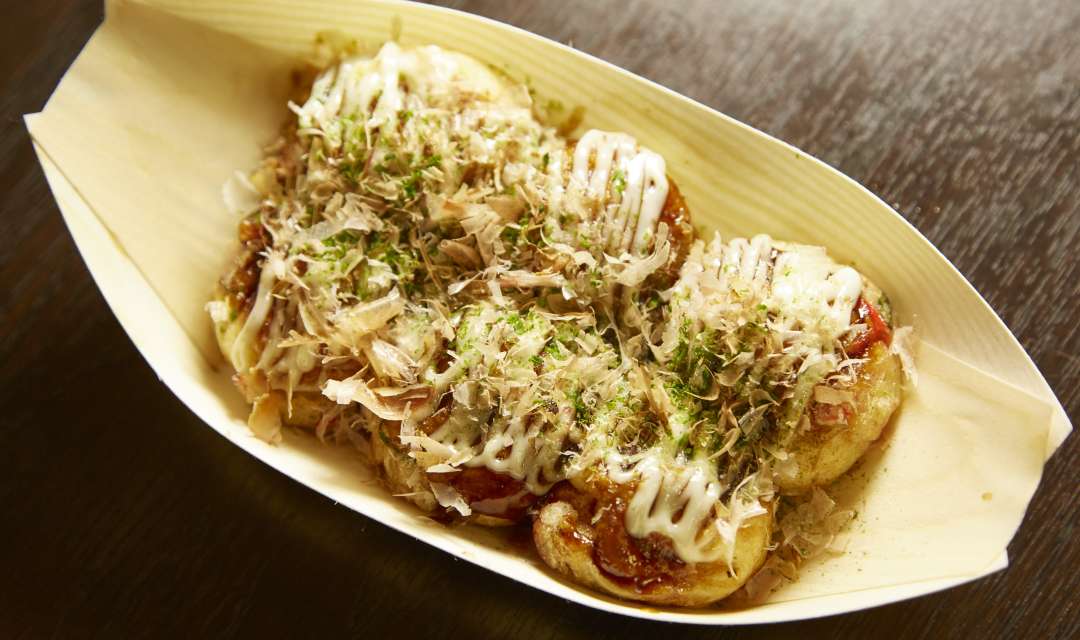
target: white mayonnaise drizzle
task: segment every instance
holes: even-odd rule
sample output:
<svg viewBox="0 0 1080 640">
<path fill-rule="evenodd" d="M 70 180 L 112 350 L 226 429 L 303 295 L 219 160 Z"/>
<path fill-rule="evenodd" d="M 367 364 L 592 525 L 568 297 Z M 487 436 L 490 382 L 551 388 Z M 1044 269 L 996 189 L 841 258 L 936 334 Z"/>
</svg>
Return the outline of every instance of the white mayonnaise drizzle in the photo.
<svg viewBox="0 0 1080 640">
<path fill-rule="evenodd" d="M 818 330 L 822 347 L 832 347 L 831 343 L 849 330 L 852 310 L 861 292 L 863 284 L 860 274 L 852 268 L 838 265 L 827 256 L 824 248 L 805 245 L 785 245 L 776 258 L 771 286 L 771 306 L 777 308 L 789 328 L 801 327 L 805 331 Z"/>
<path fill-rule="evenodd" d="M 405 53 L 395 43 L 387 43 L 373 59 L 348 59 L 322 73 L 314 82 L 309 99 L 298 111 L 300 127 L 316 126 L 325 131 L 331 129 L 334 121 L 343 116 L 353 116 L 361 118 L 368 123 L 369 128 L 395 120 L 403 102 L 401 75 L 403 67 L 411 71 L 417 66 L 419 55 L 413 51 Z"/>
<path fill-rule="evenodd" d="M 543 447 L 539 431 L 544 424 L 543 420 L 529 420 L 527 412 L 534 400 L 530 389 L 516 405 L 513 415 L 506 419 L 496 418 L 492 420 L 489 412 L 484 412 L 480 417 L 490 422 L 480 450 L 467 457 L 463 465 L 470 467 L 485 467 L 491 471 L 509 476 L 524 483 L 527 489 L 538 496 L 545 493 L 550 486 L 562 478 L 555 468 L 561 451 L 560 443 L 552 442 L 553 446 Z M 456 419 L 452 417 L 431 435 L 432 439 L 451 448 L 455 452 L 469 451 L 478 435 L 479 420 L 471 421 Z"/>
<path fill-rule="evenodd" d="M 638 538 L 658 534 L 669 538 L 679 558 L 686 562 L 710 562 L 725 560 L 730 564 L 734 552 L 735 534 L 747 520 L 767 512 L 756 499 L 746 501 L 739 495 L 734 496 L 728 514 L 720 514 L 716 508 L 727 487 L 717 479 L 715 464 L 703 458 L 678 462 L 657 446 L 633 461 L 612 450 L 605 455 L 605 464 L 608 477 L 621 484 L 636 480 L 636 486 L 625 515 L 627 532 Z"/>
<path fill-rule="evenodd" d="M 749 239 L 737 238 L 724 245 L 718 234 L 707 247 L 700 243 L 693 248 L 676 285 L 676 313 L 699 323 L 701 328 L 718 327 L 724 320 L 735 321 L 751 316 L 758 305 L 764 305 L 771 314 L 770 329 L 780 332 L 788 346 L 786 352 L 794 356 L 832 359 L 836 341 L 851 329 L 851 313 L 862 289 L 862 276 L 853 269 L 833 262 L 822 247 L 776 242 L 766 235 L 759 235 Z"/>
<path fill-rule="evenodd" d="M 578 192 L 601 203 L 604 208 L 604 236 L 607 240 L 606 252 L 616 256 L 626 253 L 639 256 L 645 253 L 652 239 L 669 190 L 664 159 L 654 152 L 639 146 L 634 138 L 624 133 L 612 133 L 593 129 L 586 132 L 578 142 L 574 151 L 570 173 L 569 190 Z"/>
<path fill-rule="evenodd" d="M 347 59 L 321 73 L 314 82 L 308 100 L 301 106 L 292 105 L 301 129 L 319 129 L 326 137 L 327 143 L 332 149 L 343 142 L 333 133 L 340 132 L 341 118 L 349 117 L 363 123 L 370 139 L 373 131 L 382 127 L 395 128 L 407 107 L 410 93 L 418 97 L 420 106 L 428 106 L 450 96 L 453 86 L 475 95 L 484 95 L 491 99 L 500 99 L 503 89 L 497 79 L 477 62 L 462 55 L 431 46 L 404 49 L 389 41 L 373 58 L 355 57 Z"/>
</svg>

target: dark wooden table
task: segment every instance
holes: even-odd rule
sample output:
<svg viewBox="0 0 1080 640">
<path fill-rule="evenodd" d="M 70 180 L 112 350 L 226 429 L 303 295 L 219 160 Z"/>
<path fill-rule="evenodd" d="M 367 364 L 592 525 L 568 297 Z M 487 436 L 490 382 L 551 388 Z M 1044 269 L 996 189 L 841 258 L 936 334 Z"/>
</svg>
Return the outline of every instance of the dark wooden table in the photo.
<svg viewBox="0 0 1080 640">
<path fill-rule="evenodd" d="M 334 504 L 266 467 L 206 428 L 162 386 L 122 332 L 87 273 L 44 182 L 19 115 L 39 109 L 102 16 L 99 0 L 6 3 L 0 41 L 0 411 L 0 637 L 388 636 L 625 638 L 643 635 L 701 637 L 1080 637 L 1080 543 L 1078 539 L 1080 439 L 1072 437 L 1050 462 L 1023 526 L 1009 548 L 1013 564 L 1006 572 L 948 592 L 845 616 L 777 626 L 726 630 L 643 623 L 575 606 L 449 557 Z M 565 41 L 719 109 L 817 155 L 881 194 L 935 243 L 982 292 L 1031 353 L 1075 422 L 1080 416 L 1080 36 L 1080 4 L 1073 0 L 1029 0 L 1008 3 L 886 0 L 808 3 L 614 1 L 518 2 L 471 0 L 447 3 Z"/>
</svg>

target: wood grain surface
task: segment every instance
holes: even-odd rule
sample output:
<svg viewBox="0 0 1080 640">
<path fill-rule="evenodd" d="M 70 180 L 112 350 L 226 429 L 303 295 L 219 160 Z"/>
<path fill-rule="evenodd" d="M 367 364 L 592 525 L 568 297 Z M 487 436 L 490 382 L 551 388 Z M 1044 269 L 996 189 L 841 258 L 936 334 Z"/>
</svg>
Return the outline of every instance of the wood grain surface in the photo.
<svg viewBox="0 0 1080 640">
<path fill-rule="evenodd" d="M 158 381 L 119 327 L 83 265 L 45 184 L 20 116 L 39 109 L 103 15 L 99 0 L 6 2 L 0 27 L 0 355 L 0 637 L 453 637 L 457 638 L 796 637 L 963 638 L 1080 637 L 1080 494 L 1077 482 L 1080 442 L 1072 436 L 1050 462 L 1024 524 L 1010 546 L 1011 567 L 1003 573 L 942 593 L 854 614 L 790 624 L 738 629 L 680 627 L 632 620 L 581 608 L 456 560 L 342 508 L 261 464 L 205 427 Z M 1075 0 L 1016 1 L 868 0 L 824 3 L 601 0 L 567 2 L 462 0 L 448 6 L 488 16 L 573 45 L 703 102 L 815 154 L 879 193 L 935 243 L 977 287 L 1029 350 L 1075 423 L 1080 416 L 1080 8 Z"/>
</svg>

